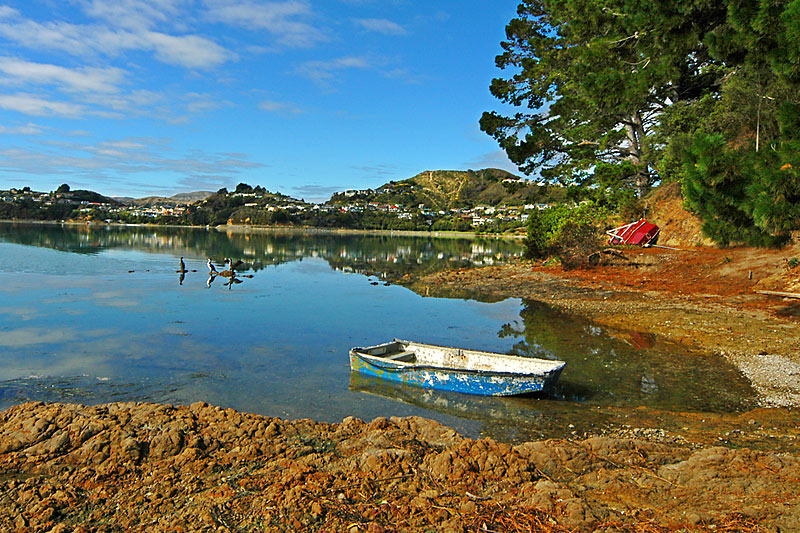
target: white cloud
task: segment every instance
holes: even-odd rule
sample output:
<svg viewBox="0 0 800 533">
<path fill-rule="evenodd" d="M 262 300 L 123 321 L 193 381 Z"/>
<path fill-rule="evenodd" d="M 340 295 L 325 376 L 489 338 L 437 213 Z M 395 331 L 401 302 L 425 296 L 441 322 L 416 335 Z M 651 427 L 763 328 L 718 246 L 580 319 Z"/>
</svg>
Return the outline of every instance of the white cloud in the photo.
<svg viewBox="0 0 800 533">
<path fill-rule="evenodd" d="M 15 9 L 8 6 L 0 6 L 0 19 L 14 17 L 19 15 L 19 12 Z"/>
<path fill-rule="evenodd" d="M 142 29 L 119 29 L 98 25 L 81 25 L 62 22 L 52 22 L 40 23 L 35 21 L 15 18 L 10 21 L 0 21 L 0 36 L 25 47 L 33 49 L 56 50 L 80 57 L 103 55 L 108 56 L 115 56 L 128 51 L 148 51 L 153 53 L 157 59 L 168 64 L 195 69 L 211 68 L 235 58 L 235 54 L 231 52 L 207 38 L 196 35 L 174 35 Z"/>
<path fill-rule="evenodd" d="M 135 29 L 147 29 L 159 24 L 168 23 L 174 20 L 179 20 L 182 14 L 180 8 L 187 3 L 183 0 L 160 0 L 156 2 L 141 0 L 115 0 L 111 2 L 107 0 L 84 0 L 82 4 L 85 12 L 89 15 L 106 21 L 117 26 Z"/>
<path fill-rule="evenodd" d="M 0 57 L 0 71 L 11 78 L 7 81 L 20 83 L 57 84 L 70 91 L 81 91 L 107 93 L 113 93 L 118 91 L 117 85 L 123 80 L 125 71 L 112 67 L 101 68 L 87 67 L 76 69 L 70 69 L 56 65 L 30 62 L 24 60 L 6 57 Z"/>
<path fill-rule="evenodd" d="M 30 94 L 19 93 L 12 95 L 0 95 L 0 108 L 36 116 L 54 116 L 72 118 L 78 118 L 86 115 L 88 111 L 86 107 L 81 105 L 67 102 L 60 102 L 47 100 Z"/>
<path fill-rule="evenodd" d="M 482 154 L 475 159 L 464 164 L 465 168 L 475 168 L 479 169 L 488 168 L 497 168 L 508 171 L 515 174 L 520 175 L 521 173 L 519 169 L 508 157 L 505 151 L 501 150 L 496 150 L 494 151 Z"/>
<path fill-rule="evenodd" d="M 152 49 L 159 60 L 165 63 L 190 68 L 210 68 L 235 58 L 235 54 L 205 38 L 194 35 L 175 36 L 156 32 L 146 32 L 141 35 L 142 41 L 142 47 Z"/>
<path fill-rule="evenodd" d="M 227 100 L 220 99 L 209 94 L 192 93 L 188 93 L 183 96 L 182 100 L 186 102 L 186 108 L 189 113 L 200 113 L 212 111 L 226 107 L 231 107 L 235 104 Z"/>
<path fill-rule="evenodd" d="M 252 0 L 205 0 L 207 15 L 211 20 L 252 30 L 265 30 L 276 36 L 281 45 L 296 47 L 307 47 L 328 39 L 323 32 L 311 24 L 308 19 L 312 18 L 312 12 L 309 2 L 298 0 L 263 2 Z"/>
<path fill-rule="evenodd" d="M 258 106 L 261 110 L 269 112 L 278 113 L 299 114 L 303 113 L 303 110 L 294 104 L 289 102 L 271 101 L 261 101 Z"/>
<path fill-rule="evenodd" d="M 408 33 L 401 25 L 385 19 L 368 18 L 370 19 L 359 19 L 354 22 L 365 30 L 390 35 L 404 35 Z"/>
<path fill-rule="evenodd" d="M 331 81 L 337 72 L 350 69 L 368 69 L 376 66 L 377 60 L 363 56 L 348 56 L 325 61 L 310 61 L 303 64 L 296 69 L 295 73 L 313 80 L 319 83 L 325 83 Z"/>
<path fill-rule="evenodd" d="M 176 155 L 168 139 L 132 137 L 95 143 L 86 143 L 58 141 L 40 143 L 40 149 L 0 149 L 0 171 L 37 175 L 70 175 L 77 179 L 84 178 L 102 182 L 117 181 L 128 176 L 139 174 L 147 175 L 161 173 L 212 177 L 227 176 L 229 180 L 238 177 L 245 171 L 263 167 L 261 163 L 250 161 L 246 154 L 215 153 L 202 150 L 194 150 L 181 155 Z"/>
<path fill-rule="evenodd" d="M 32 123 L 28 123 L 25 125 L 12 127 L 0 125 L 0 134 L 19 135 L 38 135 L 44 132 L 44 128 L 38 125 Z"/>
</svg>

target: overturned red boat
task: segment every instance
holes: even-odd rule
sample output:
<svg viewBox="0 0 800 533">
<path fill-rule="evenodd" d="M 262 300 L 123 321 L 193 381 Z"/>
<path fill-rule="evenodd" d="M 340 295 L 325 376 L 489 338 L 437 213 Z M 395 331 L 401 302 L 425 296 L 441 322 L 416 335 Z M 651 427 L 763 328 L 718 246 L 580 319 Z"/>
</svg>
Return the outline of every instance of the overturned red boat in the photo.
<svg viewBox="0 0 800 533">
<path fill-rule="evenodd" d="M 648 222 L 643 218 L 639 220 L 605 232 L 610 236 L 609 240 L 609 244 L 630 244 L 642 246 L 656 245 L 660 232 L 660 228 L 656 225 Z"/>
</svg>

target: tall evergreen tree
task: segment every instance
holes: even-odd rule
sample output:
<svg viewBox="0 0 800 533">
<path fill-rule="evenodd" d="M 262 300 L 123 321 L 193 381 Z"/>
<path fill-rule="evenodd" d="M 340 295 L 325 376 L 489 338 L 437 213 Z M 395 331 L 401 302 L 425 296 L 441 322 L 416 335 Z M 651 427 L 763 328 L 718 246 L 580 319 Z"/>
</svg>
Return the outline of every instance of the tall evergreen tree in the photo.
<svg viewBox="0 0 800 533">
<path fill-rule="evenodd" d="M 689 0 L 678 2 L 670 0 L 523 0 L 518 9 L 518 16 L 508 24 L 502 54 L 495 59 L 498 68 L 512 71 L 510 77 L 493 79 L 490 90 L 500 101 L 524 109 L 508 117 L 492 111 L 484 113 L 480 122 L 482 130 L 496 138 L 511 160 L 527 173 L 538 171 L 547 179 L 581 183 L 590 182 L 599 163 L 619 165 L 621 169 L 609 175 L 621 175 L 641 196 L 658 178 L 656 167 L 662 146 L 654 140 L 654 129 L 666 108 L 678 102 L 695 99 L 709 91 L 718 81 L 716 68 L 703 39 L 725 21 L 726 8 L 714 0 Z"/>
<path fill-rule="evenodd" d="M 800 33 L 800 0 L 728 0 L 729 22 L 725 31 L 709 40 L 711 52 L 730 67 L 730 72 L 725 79 L 722 93 L 706 123 L 691 136 L 685 151 L 683 192 L 688 207 L 702 218 L 705 232 L 719 243 L 742 242 L 758 245 L 774 245 L 786 241 L 793 230 L 800 229 L 800 77 L 800 48 L 797 44 Z"/>
</svg>

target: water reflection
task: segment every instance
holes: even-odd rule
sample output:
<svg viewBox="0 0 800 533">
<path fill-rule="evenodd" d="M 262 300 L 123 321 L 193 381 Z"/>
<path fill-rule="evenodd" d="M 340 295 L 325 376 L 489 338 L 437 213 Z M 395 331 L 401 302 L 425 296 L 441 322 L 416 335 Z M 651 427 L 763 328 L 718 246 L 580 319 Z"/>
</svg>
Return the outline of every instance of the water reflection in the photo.
<svg viewBox="0 0 800 533">
<path fill-rule="evenodd" d="M 517 339 L 511 351 L 517 355 L 561 359 L 568 363 L 558 383 L 556 394 L 559 399 L 608 405 L 638 405 L 687 411 L 733 411 L 755 406 L 755 393 L 747 380 L 736 368 L 721 357 L 691 352 L 678 345 L 657 343 L 653 336 L 636 332 L 610 332 L 578 317 L 559 312 L 540 302 L 524 299 L 519 322 L 505 324 L 499 331 L 499 337 Z"/>
<path fill-rule="evenodd" d="M 151 254 L 156 253 L 178 255 L 189 258 L 211 258 L 218 264 L 224 264 L 227 258 L 239 258 L 238 271 L 258 271 L 267 267 L 312 257 L 325 259 L 334 270 L 376 276 L 385 281 L 393 281 L 409 273 L 422 274 L 448 268 L 493 264 L 522 255 L 522 243 L 517 240 L 417 237 L 363 234 L 346 234 L 281 230 L 250 233 L 235 231 L 226 232 L 213 229 L 124 226 L 0 223 L 0 241 L 46 248 L 91 256 L 114 250 L 135 250 Z"/>
<path fill-rule="evenodd" d="M 586 432 L 606 424 L 608 416 L 594 411 L 589 406 L 531 395 L 516 397 L 492 397 L 468 395 L 453 392 L 432 390 L 400 383 L 392 383 L 353 372 L 350 378 L 350 390 L 356 393 L 392 401 L 419 408 L 433 414 L 465 419 L 478 424 L 478 433 L 472 436 L 490 437 L 507 442 L 513 442 L 543 438 L 564 438 L 574 431 Z"/>
</svg>

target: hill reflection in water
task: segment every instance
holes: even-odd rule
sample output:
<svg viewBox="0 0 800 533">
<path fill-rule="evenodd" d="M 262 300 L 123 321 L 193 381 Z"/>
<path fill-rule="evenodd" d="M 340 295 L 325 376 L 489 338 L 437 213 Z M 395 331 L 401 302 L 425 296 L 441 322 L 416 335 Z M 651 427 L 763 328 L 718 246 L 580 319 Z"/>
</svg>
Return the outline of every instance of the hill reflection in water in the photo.
<svg viewBox="0 0 800 533">
<path fill-rule="evenodd" d="M 204 260 L 210 257 L 219 265 L 228 257 L 243 260 L 247 266 L 244 270 L 258 271 L 267 267 L 312 257 L 325 259 L 333 268 L 347 272 L 378 276 L 391 282 L 409 273 L 422 274 L 448 268 L 488 265 L 502 262 L 522 255 L 522 241 L 485 238 L 405 236 L 290 230 L 271 230 L 250 232 L 195 228 L 94 225 L 79 225 L 0 223 L 0 242 L 4 242 L 41 247 L 84 255 L 96 255 L 115 250 L 136 251 L 152 254 L 164 254 Z"/>
</svg>

